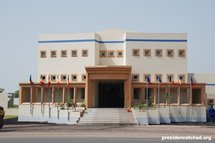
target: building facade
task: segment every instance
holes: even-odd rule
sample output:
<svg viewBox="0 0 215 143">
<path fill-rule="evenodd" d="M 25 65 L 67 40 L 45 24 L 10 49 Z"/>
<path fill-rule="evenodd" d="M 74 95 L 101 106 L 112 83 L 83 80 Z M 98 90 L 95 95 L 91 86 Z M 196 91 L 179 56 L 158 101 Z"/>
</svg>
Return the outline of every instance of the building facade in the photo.
<svg viewBox="0 0 215 143">
<path fill-rule="evenodd" d="M 187 34 L 179 33 L 143 33 L 129 32 L 118 30 L 109 30 L 93 33 L 40 35 L 38 43 L 38 73 L 37 77 L 38 81 L 34 81 L 34 83 L 20 83 L 20 105 L 41 104 L 66 104 L 70 98 L 74 104 L 82 104 L 88 108 L 98 108 L 102 107 L 113 108 L 129 108 L 134 104 L 151 102 L 154 105 L 163 106 L 168 104 L 174 107 L 180 106 L 189 107 L 197 107 L 202 111 L 206 107 L 207 99 L 204 79 L 200 82 L 196 81 L 191 83 L 190 78 L 195 78 L 191 75 L 187 74 Z M 172 96 L 166 101 L 165 95 L 167 94 Z"/>
</svg>

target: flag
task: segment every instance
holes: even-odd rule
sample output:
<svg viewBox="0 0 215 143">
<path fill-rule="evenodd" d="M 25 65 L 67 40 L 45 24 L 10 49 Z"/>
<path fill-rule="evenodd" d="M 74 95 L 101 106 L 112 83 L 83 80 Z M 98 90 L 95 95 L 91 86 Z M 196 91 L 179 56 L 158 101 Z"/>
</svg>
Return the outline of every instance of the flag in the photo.
<svg viewBox="0 0 215 143">
<path fill-rule="evenodd" d="M 191 76 L 190 80 L 190 84 L 193 85 L 194 83 L 192 76 Z"/>
<path fill-rule="evenodd" d="M 40 80 L 40 85 L 42 86 L 44 83 L 41 75 Z"/>
<path fill-rule="evenodd" d="M 60 86 L 59 76 L 57 76 L 57 85 Z"/>
<path fill-rule="evenodd" d="M 159 75 L 157 78 L 157 79 L 160 84 L 162 81 Z"/>
<path fill-rule="evenodd" d="M 170 76 L 168 76 L 168 80 L 170 84 L 172 81 L 172 77 Z"/>
<path fill-rule="evenodd" d="M 50 79 L 50 74 L 48 77 L 48 86 L 49 88 L 51 84 Z"/>
<path fill-rule="evenodd" d="M 31 74 L 29 80 L 30 84 L 33 84 L 32 78 Z"/>
<path fill-rule="evenodd" d="M 147 74 L 146 79 L 147 83 L 151 84 L 150 78 Z"/>
<path fill-rule="evenodd" d="M 179 80 L 179 84 L 182 84 L 182 77 L 180 75 Z"/>
<path fill-rule="evenodd" d="M 172 79 L 172 76 L 168 76 L 168 79 L 169 83 L 175 84 L 174 83 L 174 79 Z"/>
<path fill-rule="evenodd" d="M 67 86 L 69 86 L 69 76 L 68 74 L 67 81 Z"/>
</svg>

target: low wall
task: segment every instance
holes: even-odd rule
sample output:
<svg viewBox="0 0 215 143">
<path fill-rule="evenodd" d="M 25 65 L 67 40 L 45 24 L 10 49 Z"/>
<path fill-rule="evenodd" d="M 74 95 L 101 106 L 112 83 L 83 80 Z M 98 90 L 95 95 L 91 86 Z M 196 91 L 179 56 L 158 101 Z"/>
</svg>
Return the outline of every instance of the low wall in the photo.
<svg viewBox="0 0 215 143">
<path fill-rule="evenodd" d="M 206 122 L 206 107 L 204 106 L 170 106 L 170 118 L 171 122 Z"/>
<path fill-rule="evenodd" d="M 148 125 L 148 116 L 146 111 L 144 111 L 137 109 L 132 109 L 132 111 L 135 121 L 138 125 Z"/>
<path fill-rule="evenodd" d="M 37 122 L 46 122 L 50 123 L 67 124 L 76 124 L 78 121 L 83 110 L 82 109 L 78 111 L 70 110 L 61 110 L 60 107 L 58 107 L 51 105 L 45 104 L 47 105 L 36 104 L 32 104 L 30 107 L 30 104 L 23 104 L 19 105 L 19 112 L 18 121 Z"/>
<path fill-rule="evenodd" d="M 160 123 L 167 124 L 177 122 L 206 122 L 206 107 L 202 106 L 189 106 L 183 105 L 181 106 L 160 106 L 158 110 L 158 108 L 154 109 L 148 109 L 147 111 L 143 111 L 138 109 L 133 109 L 133 115 L 135 120 L 137 124 L 141 125 L 156 124 L 162 124 Z"/>
</svg>

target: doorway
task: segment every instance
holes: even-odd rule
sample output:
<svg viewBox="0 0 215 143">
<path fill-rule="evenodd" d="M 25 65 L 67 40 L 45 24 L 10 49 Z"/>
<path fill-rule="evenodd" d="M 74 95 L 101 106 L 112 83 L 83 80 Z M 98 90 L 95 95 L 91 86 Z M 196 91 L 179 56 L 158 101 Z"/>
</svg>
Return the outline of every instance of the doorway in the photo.
<svg viewBox="0 0 215 143">
<path fill-rule="evenodd" d="M 98 89 L 99 87 L 99 107 L 108 108 L 123 108 L 124 106 L 124 82 L 114 82 L 108 81 L 110 82 L 99 82 Z"/>
</svg>

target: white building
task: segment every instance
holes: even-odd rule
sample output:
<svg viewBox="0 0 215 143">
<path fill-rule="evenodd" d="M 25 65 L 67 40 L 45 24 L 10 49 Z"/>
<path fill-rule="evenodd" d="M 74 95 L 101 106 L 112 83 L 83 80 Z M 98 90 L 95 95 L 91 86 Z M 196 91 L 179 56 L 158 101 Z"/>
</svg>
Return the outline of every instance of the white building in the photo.
<svg viewBox="0 0 215 143">
<path fill-rule="evenodd" d="M 88 108 L 112 107 L 121 108 L 128 108 L 137 103 L 148 103 L 150 99 L 153 105 L 165 106 L 166 104 L 171 105 L 171 120 L 176 122 L 181 121 L 183 116 L 184 121 L 191 121 L 192 115 L 178 115 L 178 107 L 184 106 L 184 110 L 194 110 L 200 113 L 194 121 L 206 121 L 206 110 L 207 98 L 205 90 L 205 81 L 203 80 L 191 84 L 187 72 L 187 34 L 181 33 L 144 33 L 130 32 L 118 30 L 109 30 L 93 33 L 67 34 L 62 34 L 40 35 L 38 43 L 38 81 L 33 84 L 25 83 L 20 83 L 20 110 L 29 110 L 31 117 L 25 113 L 20 114 L 20 120 L 36 120 L 47 121 L 48 119 L 37 118 L 43 115 L 36 113 L 38 117 L 32 118 L 32 104 L 51 105 L 59 104 L 63 105 L 68 102 L 69 97 L 75 104 L 80 103 L 84 104 Z M 168 103 L 164 96 L 167 94 L 172 96 Z M 152 82 L 147 85 L 147 78 Z M 161 79 L 161 84 L 157 81 Z M 38 82 L 42 80 L 44 84 Z M 171 83 L 169 80 L 171 76 Z"/>
</svg>

